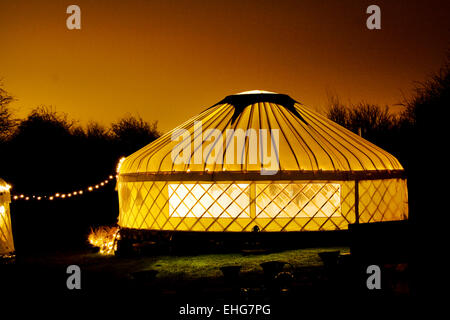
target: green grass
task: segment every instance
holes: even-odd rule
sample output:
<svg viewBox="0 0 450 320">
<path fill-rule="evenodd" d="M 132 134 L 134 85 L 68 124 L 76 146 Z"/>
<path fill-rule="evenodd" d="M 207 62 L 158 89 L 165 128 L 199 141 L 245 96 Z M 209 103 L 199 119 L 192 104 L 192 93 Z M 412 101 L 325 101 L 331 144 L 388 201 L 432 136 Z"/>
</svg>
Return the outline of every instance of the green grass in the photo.
<svg viewBox="0 0 450 320">
<path fill-rule="evenodd" d="M 91 253 L 56 253 L 49 256 L 30 257 L 28 263 L 49 266 L 47 267 L 74 264 L 79 265 L 82 270 L 95 273 L 106 273 L 118 278 L 132 278 L 132 274 L 139 271 L 154 270 L 158 271 L 157 279 L 168 279 L 193 280 L 201 278 L 214 278 L 223 276 L 219 268 L 225 266 L 238 265 L 242 266 L 241 273 L 262 273 L 261 263 L 275 260 L 287 262 L 294 269 L 308 267 L 321 266 L 322 262 L 318 255 L 319 252 L 339 250 L 342 254 L 350 251 L 347 247 L 330 247 L 328 248 L 309 248 L 283 251 L 274 253 L 246 255 L 241 253 L 213 254 L 178 256 L 172 256 L 168 255 L 162 256 L 126 258 L 107 256 Z"/>
<path fill-rule="evenodd" d="M 143 270 L 153 269 L 158 271 L 158 278 L 165 278 L 180 277 L 193 279 L 207 277 L 217 277 L 222 275 L 219 267 L 231 265 L 242 265 L 241 272 L 245 273 L 262 272 L 261 263 L 275 260 L 287 262 L 294 268 L 318 266 L 323 265 L 317 253 L 324 251 L 331 251 L 338 250 L 342 253 L 349 252 L 348 248 L 338 247 L 340 248 L 313 248 L 293 250 L 267 254 L 249 255 L 244 255 L 239 253 L 229 254 L 209 254 L 194 256 L 163 256 L 146 266 Z"/>
</svg>

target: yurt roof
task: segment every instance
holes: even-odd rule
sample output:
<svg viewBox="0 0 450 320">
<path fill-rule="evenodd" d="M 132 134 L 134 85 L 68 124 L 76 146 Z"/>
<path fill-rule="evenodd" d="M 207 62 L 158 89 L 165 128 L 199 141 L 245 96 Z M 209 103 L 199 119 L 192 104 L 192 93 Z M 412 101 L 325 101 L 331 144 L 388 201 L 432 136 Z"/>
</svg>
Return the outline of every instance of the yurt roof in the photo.
<svg viewBox="0 0 450 320">
<path fill-rule="evenodd" d="M 208 180 L 206 173 L 223 179 L 232 174 L 242 174 L 258 176 L 262 165 L 260 159 L 254 164 L 249 159 L 251 150 L 247 140 L 239 150 L 230 148 L 231 135 L 227 138 L 227 130 L 241 130 L 279 129 L 279 152 L 277 156 L 279 161 L 278 175 L 300 175 L 327 178 L 345 178 L 354 179 L 348 175 L 363 176 L 394 176 L 403 173 L 403 168 L 396 158 L 382 149 L 284 94 L 261 91 L 251 91 L 240 94 L 230 95 L 214 105 L 126 158 L 121 167 L 120 173 L 122 177 L 162 175 L 175 178 L 181 174 L 200 175 Z M 176 164 L 172 159 L 172 150 L 180 143 L 180 139 L 173 139 L 182 130 L 188 130 L 191 138 L 184 143 L 190 143 L 191 157 L 187 163 Z M 201 145 L 204 150 L 211 150 L 215 143 L 220 143 L 224 160 L 230 151 L 241 157 L 242 163 L 226 163 L 211 153 L 206 152 L 204 160 L 200 162 L 194 158 L 194 151 Z M 215 141 L 211 137 L 209 129 L 216 129 L 223 133 L 223 139 Z M 198 126 L 201 122 L 201 133 Z"/>
<path fill-rule="evenodd" d="M 10 191 L 8 190 L 12 187 L 1 178 L 0 179 L 0 192 L 1 192 Z"/>
<path fill-rule="evenodd" d="M 0 179 L 0 186 L 4 187 L 9 186 L 6 182 L 7 181 L 4 181 L 1 177 Z"/>
</svg>

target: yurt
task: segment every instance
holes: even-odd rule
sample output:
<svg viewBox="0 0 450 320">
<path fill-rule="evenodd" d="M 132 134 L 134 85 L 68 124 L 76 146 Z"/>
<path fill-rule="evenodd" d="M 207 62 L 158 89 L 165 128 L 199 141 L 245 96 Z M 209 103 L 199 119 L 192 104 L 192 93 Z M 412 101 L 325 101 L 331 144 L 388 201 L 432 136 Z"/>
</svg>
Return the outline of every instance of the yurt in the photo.
<svg viewBox="0 0 450 320">
<path fill-rule="evenodd" d="M 14 251 L 14 246 L 11 225 L 10 213 L 9 204 L 11 202 L 10 191 L 10 187 L 5 181 L 0 178 L 0 256 L 8 255 Z"/>
<path fill-rule="evenodd" d="M 408 219 L 407 185 L 404 170 L 398 160 L 389 153 L 337 124 L 286 95 L 263 91 L 250 91 L 239 94 L 230 95 L 125 159 L 119 169 L 117 186 L 120 206 L 119 223 L 122 230 L 133 230 L 211 232 L 284 232 L 346 230 L 349 224 L 399 220 Z"/>
</svg>

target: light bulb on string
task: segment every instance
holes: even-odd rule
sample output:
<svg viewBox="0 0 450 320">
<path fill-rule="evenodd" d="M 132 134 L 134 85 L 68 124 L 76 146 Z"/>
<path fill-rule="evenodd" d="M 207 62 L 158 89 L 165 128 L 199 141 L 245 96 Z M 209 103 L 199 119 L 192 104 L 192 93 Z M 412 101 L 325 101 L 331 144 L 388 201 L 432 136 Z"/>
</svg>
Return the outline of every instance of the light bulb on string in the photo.
<svg viewBox="0 0 450 320">
<path fill-rule="evenodd" d="M 117 165 L 116 173 L 119 174 L 120 172 L 121 167 L 124 161 L 125 161 L 125 157 L 124 157 L 120 158 L 120 159 Z"/>
<path fill-rule="evenodd" d="M 85 190 L 90 192 L 95 190 L 93 189 L 99 189 L 106 186 L 112 179 L 120 177 L 117 173 L 117 175 L 109 175 L 108 178 L 102 181 L 95 185 L 92 185 L 83 190 L 83 189 L 77 191 L 73 191 L 69 193 L 59 193 L 59 192 L 49 195 L 41 195 L 33 194 L 29 195 L 23 194 L 17 195 L 11 194 L 11 199 L 14 200 L 39 200 L 37 201 L 44 200 L 55 200 L 56 198 L 61 199 L 71 198 L 73 196 L 83 195 Z M 118 169 L 120 169 L 120 166 L 124 159 L 123 157 L 118 165 Z"/>
</svg>

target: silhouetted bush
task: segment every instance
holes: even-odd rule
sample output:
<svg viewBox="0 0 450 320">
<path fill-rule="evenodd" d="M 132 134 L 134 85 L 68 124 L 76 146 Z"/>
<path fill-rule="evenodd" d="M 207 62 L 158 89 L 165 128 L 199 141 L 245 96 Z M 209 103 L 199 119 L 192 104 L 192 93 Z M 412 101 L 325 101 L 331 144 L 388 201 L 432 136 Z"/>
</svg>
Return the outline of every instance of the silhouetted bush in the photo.
<svg viewBox="0 0 450 320">
<path fill-rule="evenodd" d="M 402 120 L 407 124 L 415 127 L 419 130 L 440 129 L 434 125 L 437 121 L 440 115 L 446 115 L 448 111 L 450 100 L 450 53 L 445 63 L 438 72 L 425 81 L 417 83 L 414 94 L 405 102 L 406 109 L 402 114 Z"/>
<path fill-rule="evenodd" d="M 441 201 L 447 197 L 445 189 L 439 187 L 445 182 L 442 178 L 442 164 L 446 163 L 447 154 L 446 150 L 448 111 L 450 104 L 450 54 L 445 64 L 438 72 L 425 81 L 417 84 L 415 92 L 405 103 L 406 109 L 402 114 L 400 126 L 404 143 L 402 147 L 410 169 L 409 200 L 413 209 L 417 212 L 416 216 L 423 229 L 435 220 L 430 218 L 431 215 L 442 215 L 445 211 Z"/>
<path fill-rule="evenodd" d="M 117 162 L 121 156 L 126 156 L 151 142 L 159 136 L 156 122 L 150 124 L 139 118 L 127 116 L 115 123 L 109 128 L 94 122 L 89 123 L 83 127 L 63 113 L 59 113 L 49 107 L 37 107 L 24 119 L 16 121 L 8 106 L 10 101 L 4 91 L 0 91 L 1 96 L 6 98 L 0 110 L 4 111 L 1 120 L 3 137 L 0 141 L 0 176 L 13 185 L 13 194 L 29 194 L 40 195 L 73 192 L 100 183 L 115 173 Z M 79 245 L 85 242 L 85 237 L 91 227 L 115 223 L 118 215 L 118 200 L 114 180 L 101 190 L 71 199 L 48 201 L 17 201 L 12 203 L 12 216 L 16 247 L 20 250 L 48 249 L 56 246 Z"/>
</svg>

